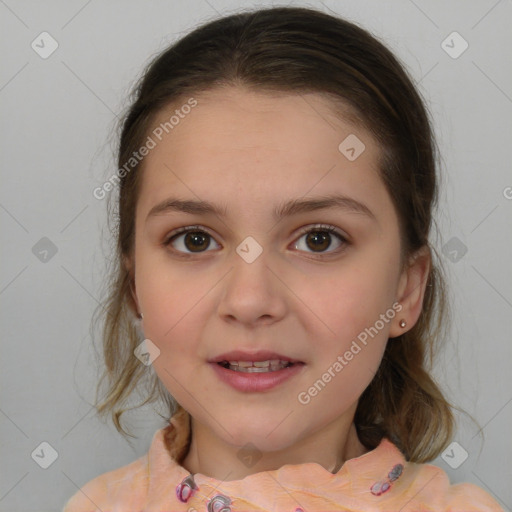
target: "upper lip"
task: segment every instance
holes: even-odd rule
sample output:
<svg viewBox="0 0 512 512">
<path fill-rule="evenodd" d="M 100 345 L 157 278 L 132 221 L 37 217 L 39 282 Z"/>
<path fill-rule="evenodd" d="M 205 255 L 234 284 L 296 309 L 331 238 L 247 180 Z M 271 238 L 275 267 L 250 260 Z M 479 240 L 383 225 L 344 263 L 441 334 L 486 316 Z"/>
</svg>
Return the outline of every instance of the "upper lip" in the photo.
<svg viewBox="0 0 512 512">
<path fill-rule="evenodd" d="M 272 360 L 279 360 L 288 361 L 292 363 L 297 363 L 301 361 L 270 351 L 265 350 L 254 352 L 246 352 L 238 350 L 234 350 L 219 355 L 208 361 L 211 363 L 216 363 L 224 361 L 247 361 L 254 362 Z"/>
</svg>

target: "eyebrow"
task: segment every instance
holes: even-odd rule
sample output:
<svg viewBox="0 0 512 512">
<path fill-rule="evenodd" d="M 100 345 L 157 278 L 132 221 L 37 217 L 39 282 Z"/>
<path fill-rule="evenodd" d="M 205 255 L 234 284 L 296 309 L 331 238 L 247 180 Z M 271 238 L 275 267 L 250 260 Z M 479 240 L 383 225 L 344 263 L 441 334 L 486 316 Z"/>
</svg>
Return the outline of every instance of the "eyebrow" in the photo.
<svg viewBox="0 0 512 512">
<path fill-rule="evenodd" d="M 327 195 L 324 196 L 306 199 L 296 199 L 290 200 L 275 208 L 273 212 L 274 220 L 278 221 L 285 217 L 322 209 L 338 209 L 350 213 L 361 214 L 375 221 L 376 218 L 372 211 L 364 204 L 352 198 L 341 195 Z M 159 203 L 153 207 L 147 215 L 146 222 L 153 216 L 163 215 L 173 212 L 181 212 L 194 215 L 205 215 L 212 214 L 221 217 L 226 217 L 227 211 L 227 207 L 200 200 L 185 200 L 171 197 Z"/>
</svg>

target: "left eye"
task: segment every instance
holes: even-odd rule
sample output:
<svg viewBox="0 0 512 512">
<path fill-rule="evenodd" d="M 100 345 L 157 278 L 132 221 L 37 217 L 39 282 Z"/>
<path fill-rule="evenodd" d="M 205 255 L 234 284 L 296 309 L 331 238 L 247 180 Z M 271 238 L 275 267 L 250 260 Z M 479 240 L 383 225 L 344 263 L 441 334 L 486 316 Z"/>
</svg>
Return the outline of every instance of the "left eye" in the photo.
<svg viewBox="0 0 512 512">
<path fill-rule="evenodd" d="M 333 235 L 339 240 L 339 247 L 348 244 L 346 239 L 334 226 L 324 225 L 320 225 L 310 228 L 306 228 L 300 235 L 299 239 L 306 235 L 305 242 L 310 248 L 311 246 L 315 249 L 313 252 L 318 252 L 322 253 L 331 246 L 331 241 Z M 299 248 L 300 242 L 295 245 L 295 248 Z M 329 252 L 335 252 L 335 250 Z M 319 249 L 319 251 L 315 250 Z"/>
<path fill-rule="evenodd" d="M 200 226 L 190 226 L 181 229 L 173 233 L 164 241 L 163 246 L 171 246 L 184 256 L 205 252 L 210 246 L 210 241 L 214 240 L 212 236 Z M 303 230 L 299 236 L 299 242 L 295 243 L 295 248 L 301 250 L 300 245 L 300 239 L 306 236 L 305 241 L 306 247 L 313 249 L 312 253 L 324 253 L 332 244 L 332 237 L 333 235 L 338 239 L 339 245 L 333 252 L 341 246 L 349 244 L 347 240 L 334 226 L 326 225 L 317 225 Z"/>
</svg>

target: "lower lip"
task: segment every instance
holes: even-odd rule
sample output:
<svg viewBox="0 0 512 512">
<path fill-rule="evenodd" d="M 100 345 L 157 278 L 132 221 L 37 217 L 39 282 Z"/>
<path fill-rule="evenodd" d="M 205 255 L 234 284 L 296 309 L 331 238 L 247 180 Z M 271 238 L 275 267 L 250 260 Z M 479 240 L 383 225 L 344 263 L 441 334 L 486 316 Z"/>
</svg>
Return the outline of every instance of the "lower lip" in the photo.
<svg viewBox="0 0 512 512">
<path fill-rule="evenodd" d="M 259 392 L 268 390 L 277 386 L 303 370 L 305 364 L 301 363 L 296 363 L 289 367 L 270 372 L 255 373 L 241 372 L 228 369 L 216 363 L 210 363 L 221 380 L 236 389 L 243 392 Z"/>
</svg>

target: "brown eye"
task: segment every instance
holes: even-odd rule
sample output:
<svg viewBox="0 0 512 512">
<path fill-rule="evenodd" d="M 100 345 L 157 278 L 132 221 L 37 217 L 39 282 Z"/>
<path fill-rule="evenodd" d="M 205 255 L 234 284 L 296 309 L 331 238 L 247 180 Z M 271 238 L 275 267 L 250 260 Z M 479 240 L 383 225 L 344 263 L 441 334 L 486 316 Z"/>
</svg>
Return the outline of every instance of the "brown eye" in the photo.
<svg viewBox="0 0 512 512">
<path fill-rule="evenodd" d="M 299 240 L 299 242 L 295 244 L 295 248 L 311 254 L 326 255 L 338 252 L 350 243 L 334 226 L 324 225 L 320 225 L 304 229 L 299 239 L 305 238 L 305 244 Z M 172 246 L 173 250 L 180 256 L 188 256 L 194 254 L 199 254 L 205 252 L 209 249 L 214 238 L 209 233 L 202 229 L 197 229 L 201 226 L 189 226 L 171 234 L 167 240 L 162 244 L 165 246 Z M 338 245 L 334 250 L 327 251 L 333 246 L 333 238 L 336 244 L 336 238 Z"/>
<path fill-rule="evenodd" d="M 328 249 L 331 244 L 331 237 L 330 233 L 319 231 L 314 231 L 307 234 L 306 239 L 306 243 L 308 247 L 314 250 L 318 250 L 322 251 Z"/>
<path fill-rule="evenodd" d="M 201 232 L 190 232 L 185 234 L 185 237 L 183 242 L 185 247 L 193 252 L 200 252 L 205 249 L 207 249 L 210 244 L 209 235 Z"/>
<path fill-rule="evenodd" d="M 302 247 L 306 246 L 306 250 L 298 246 L 302 245 L 299 241 L 295 246 L 296 249 L 303 250 L 310 252 L 322 254 L 333 245 L 333 235 L 338 241 L 338 246 L 326 254 L 329 254 L 337 251 L 335 250 L 348 244 L 347 239 L 332 226 L 317 226 L 319 227 L 308 228 L 302 232 L 300 238 L 304 238 L 305 242 Z"/>
<path fill-rule="evenodd" d="M 177 252 L 181 252 L 185 255 L 189 254 L 205 252 L 210 246 L 213 239 L 211 235 L 204 231 L 192 228 L 185 228 L 167 239 L 164 243 L 165 247 L 171 245 Z"/>
</svg>

